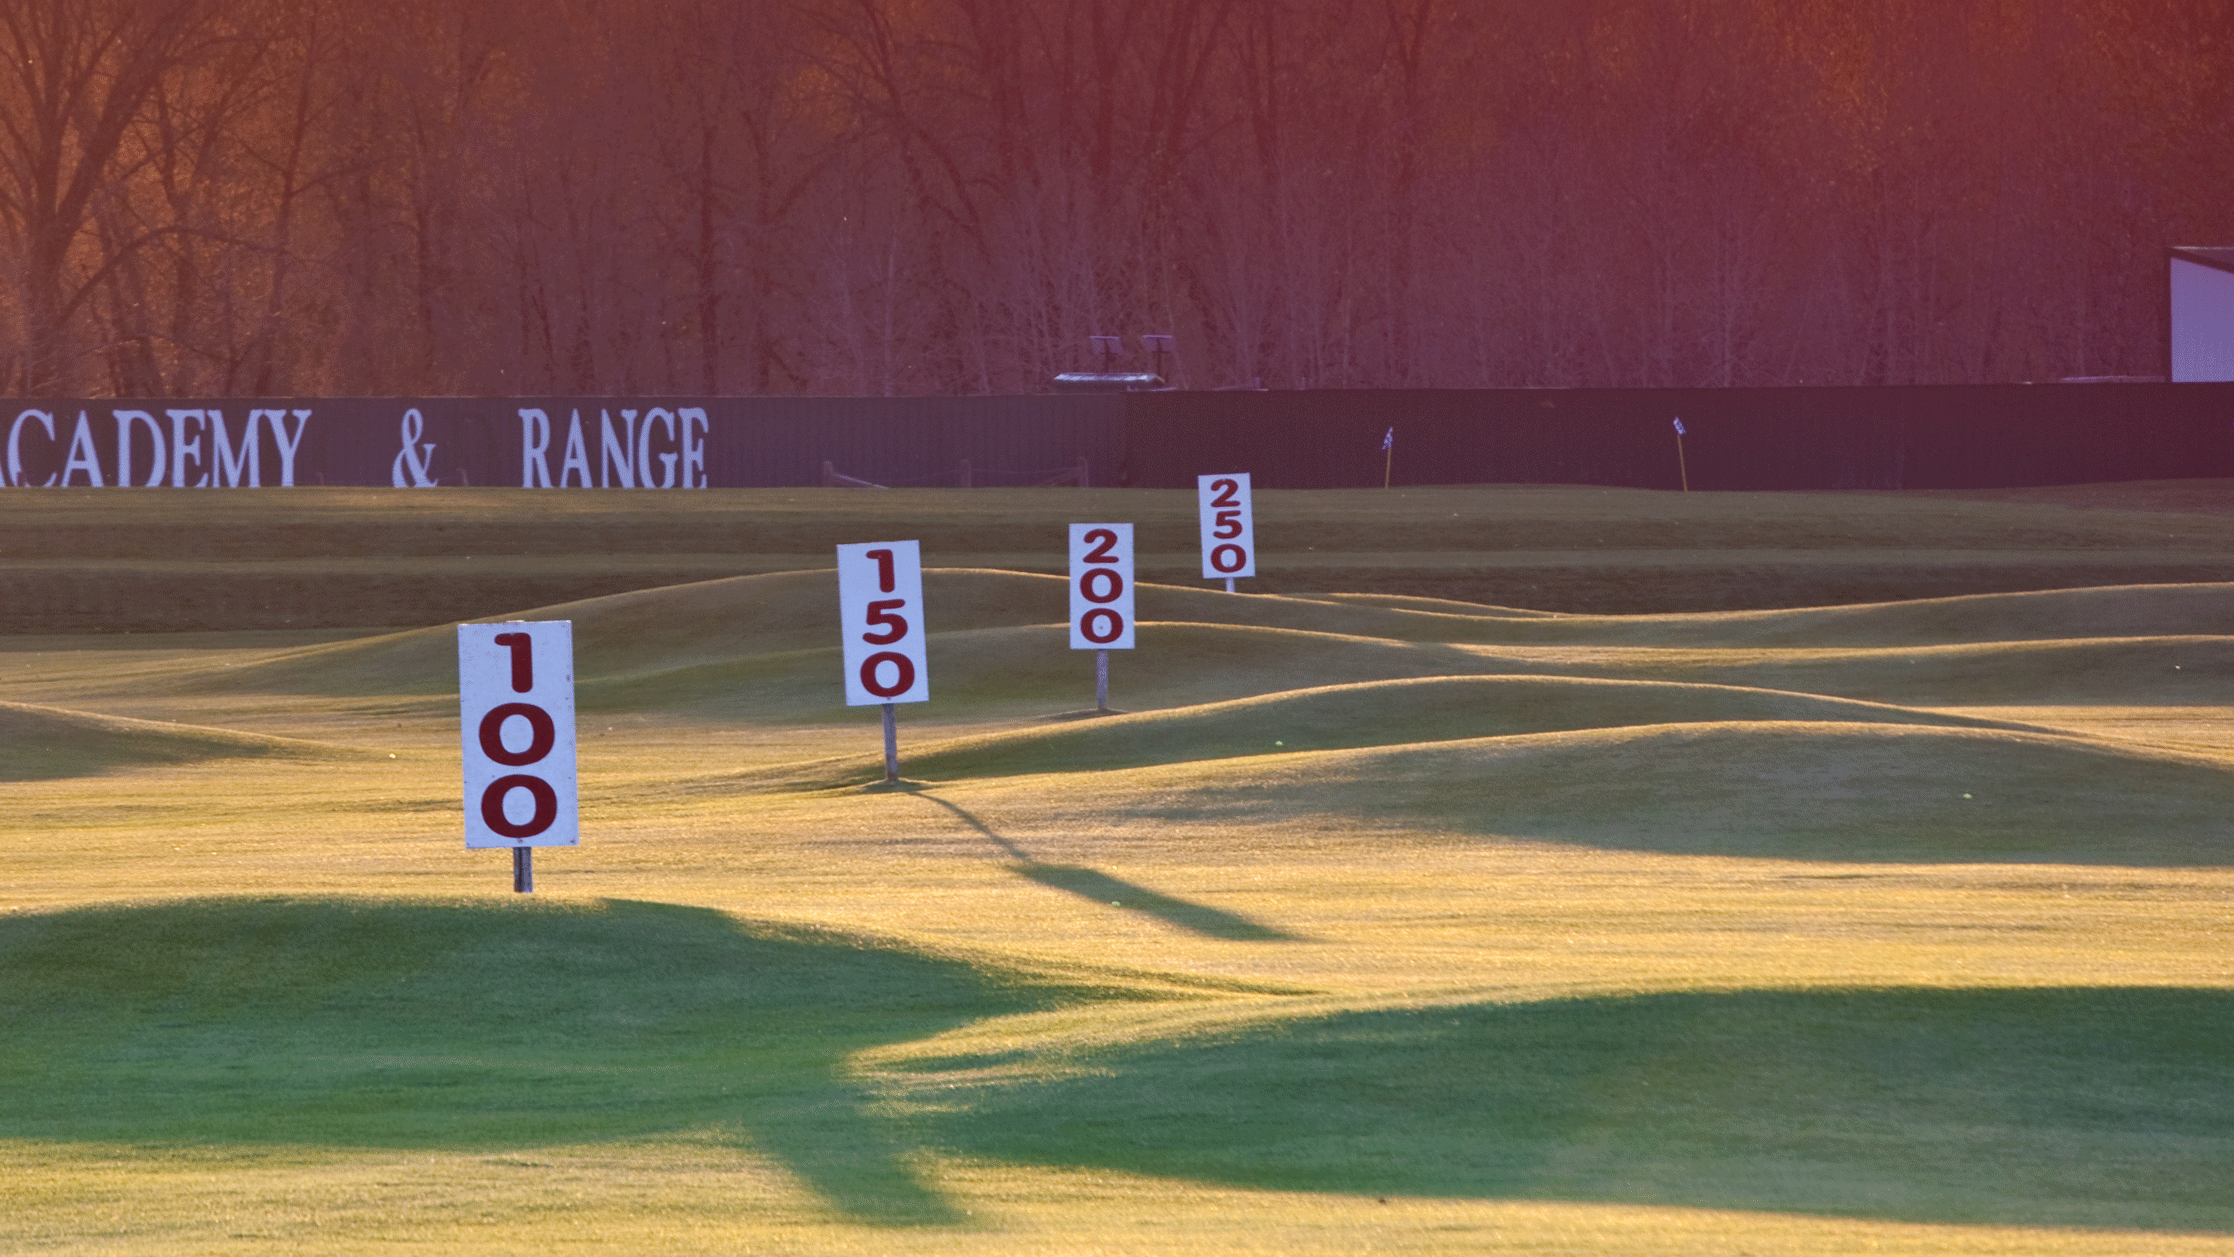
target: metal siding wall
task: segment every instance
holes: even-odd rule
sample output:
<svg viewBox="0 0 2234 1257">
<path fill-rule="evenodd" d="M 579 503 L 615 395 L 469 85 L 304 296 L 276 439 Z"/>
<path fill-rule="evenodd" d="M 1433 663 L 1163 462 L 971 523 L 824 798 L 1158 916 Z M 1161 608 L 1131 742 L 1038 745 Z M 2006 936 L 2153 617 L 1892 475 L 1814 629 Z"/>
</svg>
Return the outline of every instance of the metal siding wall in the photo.
<svg viewBox="0 0 2234 1257">
<path fill-rule="evenodd" d="M 2173 382 L 2234 381 L 2234 273 L 2174 255 L 2169 258 L 2169 374 Z"/>
</svg>

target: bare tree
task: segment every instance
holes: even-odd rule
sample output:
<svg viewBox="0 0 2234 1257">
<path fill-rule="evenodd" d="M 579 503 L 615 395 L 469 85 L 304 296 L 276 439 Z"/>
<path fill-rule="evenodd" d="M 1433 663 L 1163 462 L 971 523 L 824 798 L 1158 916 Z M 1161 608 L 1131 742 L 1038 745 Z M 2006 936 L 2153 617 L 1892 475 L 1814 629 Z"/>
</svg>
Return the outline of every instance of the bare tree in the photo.
<svg viewBox="0 0 2234 1257">
<path fill-rule="evenodd" d="M 132 145 L 133 130 L 147 124 L 146 107 L 172 73 L 199 51 L 210 11 L 206 0 L 54 0 L 0 7 L 0 214 L 16 254 L 23 307 L 23 388 L 33 395 L 51 394 L 79 384 L 85 375 L 81 347 L 72 345 L 69 330 L 108 274 L 168 229 L 160 224 L 123 237 L 96 232 L 95 220 L 147 160 L 147 150 Z"/>
</svg>

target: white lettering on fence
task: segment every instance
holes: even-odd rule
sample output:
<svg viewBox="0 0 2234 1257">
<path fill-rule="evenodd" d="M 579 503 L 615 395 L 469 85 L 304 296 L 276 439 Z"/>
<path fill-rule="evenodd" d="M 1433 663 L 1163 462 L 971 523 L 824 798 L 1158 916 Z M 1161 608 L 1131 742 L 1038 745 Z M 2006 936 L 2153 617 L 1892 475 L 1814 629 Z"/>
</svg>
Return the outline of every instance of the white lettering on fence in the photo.
<svg viewBox="0 0 2234 1257">
<path fill-rule="evenodd" d="M 171 437 L 170 484 L 172 488 L 209 487 L 210 480 L 202 454 L 201 427 L 206 424 L 207 411 L 201 409 L 172 409 L 165 412 L 171 423 Z M 202 466 L 202 477 L 190 487 L 186 480 L 186 467 L 189 457 Z M 187 432 L 189 424 L 196 426 L 194 434 L 190 439 Z"/>
<path fill-rule="evenodd" d="M 632 409 L 623 409 L 624 432 L 617 441 L 610 412 L 600 409 L 600 424 L 599 485 L 604 488 L 615 488 L 613 472 L 617 463 L 621 488 L 636 488 L 635 440 L 638 412 Z"/>
<path fill-rule="evenodd" d="M 205 487 L 263 488 L 260 432 L 267 423 L 280 459 L 280 487 L 294 486 L 296 456 L 313 412 L 309 409 L 292 410 L 292 430 L 287 422 L 291 412 L 275 409 L 250 409 L 237 441 L 221 408 L 166 408 L 168 427 L 150 411 L 120 408 L 109 412 L 116 426 L 112 476 L 106 475 L 88 411 L 80 409 L 72 426 L 60 470 L 36 482 L 36 487 Z M 31 408 L 18 413 L 7 430 L 5 471 L 0 471 L 0 485 L 26 488 L 26 437 L 44 441 L 49 459 L 60 435 L 54 412 Z M 149 470 L 144 480 L 135 479 L 136 449 L 144 432 Z"/>
<path fill-rule="evenodd" d="M 103 483 L 98 454 L 86 412 L 81 410 L 76 421 L 61 478 L 61 485 L 68 486 L 73 472 L 83 470 L 88 477 L 87 484 L 92 487 L 102 487 Z"/>
<path fill-rule="evenodd" d="M 54 415 L 50 412 L 27 408 L 18 414 L 11 425 L 7 444 L 6 485 L 19 488 L 22 484 L 21 438 L 27 421 L 37 420 L 43 425 L 50 445 L 55 437 Z M 51 475 L 41 487 L 53 486 L 55 478 Z"/>
<path fill-rule="evenodd" d="M 705 464 L 705 441 L 711 427 L 706 410 L 701 407 L 685 407 L 677 411 L 683 422 L 683 444 L 682 487 L 706 489 L 709 485 Z"/>
<path fill-rule="evenodd" d="M 610 410 L 600 409 L 598 416 L 597 464 L 593 478 L 588 440 L 579 409 L 570 412 L 558 473 L 552 474 L 549 448 L 554 434 L 549 414 L 541 408 L 521 407 L 521 488 L 581 487 L 667 489 L 708 487 L 705 446 L 711 423 L 704 407 L 620 409 L 618 426 Z"/>
<path fill-rule="evenodd" d="M 580 411 L 576 408 L 570 414 L 566 445 L 556 486 L 561 488 L 568 487 L 568 476 L 578 473 L 580 487 L 587 488 L 592 487 L 589 457 L 581 425 Z"/>
<path fill-rule="evenodd" d="M 296 454 L 313 412 L 308 409 L 295 409 L 291 413 L 296 422 L 292 435 L 285 432 L 283 411 L 274 409 L 251 411 L 251 430 L 257 415 L 263 415 L 270 426 L 281 460 L 281 487 L 293 487 L 295 482 L 295 464 Z"/>
<path fill-rule="evenodd" d="M 521 488 L 549 488 L 551 484 L 547 455 L 550 433 L 550 421 L 547 413 L 543 409 L 522 407 L 518 411 L 522 429 L 522 461 Z"/>
<path fill-rule="evenodd" d="M 144 424 L 149 433 L 154 473 L 142 487 L 157 487 L 161 485 L 166 463 L 166 448 L 163 430 L 150 412 L 135 410 L 111 411 L 117 425 L 116 487 L 132 487 L 131 433 L 135 426 Z"/>
<path fill-rule="evenodd" d="M 220 484 L 224 487 L 261 487 L 260 462 L 260 442 L 256 439 L 261 411 L 251 410 L 245 423 L 239 445 L 234 447 L 229 438 L 226 420 L 220 411 L 214 409 L 209 412 L 211 423 L 211 453 L 215 461 L 214 474 L 206 483 Z"/>
</svg>

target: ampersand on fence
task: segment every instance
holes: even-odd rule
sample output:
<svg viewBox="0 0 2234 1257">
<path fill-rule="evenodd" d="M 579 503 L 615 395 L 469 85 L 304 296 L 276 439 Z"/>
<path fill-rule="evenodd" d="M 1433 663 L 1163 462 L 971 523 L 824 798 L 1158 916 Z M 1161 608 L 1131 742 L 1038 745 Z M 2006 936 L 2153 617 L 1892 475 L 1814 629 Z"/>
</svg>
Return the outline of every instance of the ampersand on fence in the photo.
<svg viewBox="0 0 2234 1257">
<path fill-rule="evenodd" d="M 421 443 L 425 421 L 417 408 L 404 411 L 400 425 L 401 450 L 392 464 L 392 487 L 435 487 L 439 482 L 428 474 L 435 443 Z"/>
</svg>

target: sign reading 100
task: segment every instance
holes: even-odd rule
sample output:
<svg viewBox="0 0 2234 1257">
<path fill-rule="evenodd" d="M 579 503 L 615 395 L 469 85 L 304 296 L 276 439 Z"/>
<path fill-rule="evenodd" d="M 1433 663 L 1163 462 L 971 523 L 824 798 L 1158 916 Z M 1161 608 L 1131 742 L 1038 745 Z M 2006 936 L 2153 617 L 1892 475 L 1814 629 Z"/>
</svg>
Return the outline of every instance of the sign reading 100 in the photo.
<svg viewBox="0 0 2234 1257">
<path fill-rule="evenodd" d="M 571 622 L 460 624 L 458 640 L 466 845 L 470 848 L 578 845 L 579 834 Z"/>
</svg>

